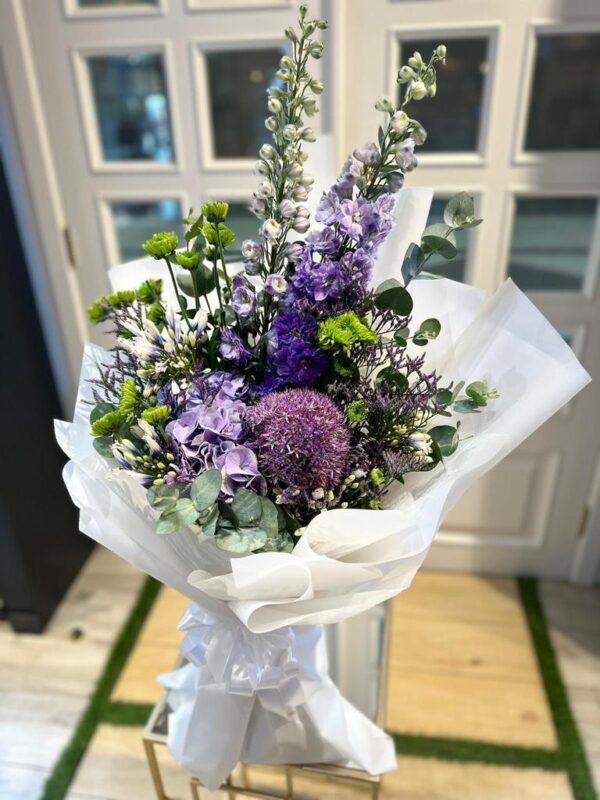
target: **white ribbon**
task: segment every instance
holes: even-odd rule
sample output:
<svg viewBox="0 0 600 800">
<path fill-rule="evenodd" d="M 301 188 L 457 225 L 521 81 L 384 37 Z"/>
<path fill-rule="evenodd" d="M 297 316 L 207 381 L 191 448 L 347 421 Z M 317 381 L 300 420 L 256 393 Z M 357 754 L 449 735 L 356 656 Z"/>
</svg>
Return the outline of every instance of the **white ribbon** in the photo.
<svg viewBox="0 0 600 800">
<path fill-rule="evenodd" d="M 306 763 L 325 762 L 359 767 L 374 774 L 394 769 L 396 765 L 393 741 L 342 697 L 329 677 L 322 626 L 288 626 L 269 633 L 254 634 L 232 616 L 222 620 L 193 602 L 185 611 L 179 626 L 186 634 L 181 646 L 182 655 L 190 662 L 181 668 L 160 677 L 159 681 L 169 689 L 168 746 L 179 763 L 199 777 L 208 789 L 218 789 L 239 760 L 248 763 Z"/>
</svg>

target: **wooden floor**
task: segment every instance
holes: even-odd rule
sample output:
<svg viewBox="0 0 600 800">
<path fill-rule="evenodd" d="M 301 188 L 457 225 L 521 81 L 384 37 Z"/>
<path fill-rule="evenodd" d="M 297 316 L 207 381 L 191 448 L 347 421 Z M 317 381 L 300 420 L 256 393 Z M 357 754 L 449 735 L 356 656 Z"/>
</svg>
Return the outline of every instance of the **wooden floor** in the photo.
<svg viewBox="0 0 600 800">
<path fill-rule="evenodd" d="M 532 747 L 555 747 L 555 734 L 514 581 L 456 574 L 421 572 L 410 590 L 395 599 L 387 725 L 398 732 L 470 739 Z M 97 551 L 43 636 L 16 636 L 6 627 L 0 627 L 0 799 L 35 800 L 55 760 L 64 747 L 99 674 L 111 644 L 127 616 L 142 583 L 139 574 L 107 552 Z M 598 784 L 600 777 L 600 590 L 585 590 L 550 582 L 542 584 L 541 594 L 570 698 Z M 400 800 L 573 800 L 565 774 L 402 756 L 398 771 L 385 778 L 383 798 Z M 152 789 L 141 745 L 141 728 L 104 725 L 98 728 L 70 790 L 69 800 L 153 800 Z M 159 695 L 153 676 L 172 667 L 180 636 L 175 626 L 186 601 L 171 591 L 162 590 L 111 697 L 126 702 L 153 702 Z M 172 798 L 190 798 L 188 781 L 165 751 L 162 755 L 168 789 Z M 349 800 L 365 796 L 332 785 L 307 783 L 302 788 L 313 797 Z M 205 793 L 204 797 L 224 798 L 223 793 Z"/>
</svg>

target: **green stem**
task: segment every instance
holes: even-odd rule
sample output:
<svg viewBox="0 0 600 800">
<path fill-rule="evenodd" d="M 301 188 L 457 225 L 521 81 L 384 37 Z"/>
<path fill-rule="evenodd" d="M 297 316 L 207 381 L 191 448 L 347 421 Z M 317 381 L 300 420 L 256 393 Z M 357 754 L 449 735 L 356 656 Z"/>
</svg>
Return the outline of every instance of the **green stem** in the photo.
<svg viewBox="0 0 600 800">
<path fill-rule="evenodd" d="M 189 330 L 192 330 L 191 322 L 190 322 L 184 302 L 179 292 L 177 284 L 173 270 L 169 259 L 165 257 L 163 260 L 166 262 L 168 269 L 173 285 L 178 301 L 179 305 L 182 315 L 186 322 Z"/>
</svg>

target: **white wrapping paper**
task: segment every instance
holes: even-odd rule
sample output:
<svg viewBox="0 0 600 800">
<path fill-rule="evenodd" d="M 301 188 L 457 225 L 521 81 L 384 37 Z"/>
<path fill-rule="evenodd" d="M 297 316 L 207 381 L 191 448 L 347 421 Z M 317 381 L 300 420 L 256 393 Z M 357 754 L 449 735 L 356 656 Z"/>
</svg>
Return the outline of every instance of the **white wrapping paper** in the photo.
<svg viewBox="0 0 600 800">
<path fill-rule="evenodd" d="M 415 322 L 436 315 L 442 322 L 442 335 L 428 347 L 428 369 L 438 368 L 446 380 L 489 380 L 501 394 L 483 413 L 462 416 L 461 436 L 476 434 L 433 471 L 409 476 L 406 486 L 390 491 L 386 511 L 333 510 L 314 518 L 292 552 L 235 556 L 219 550 L 210 539 L 199 540 L 191 530 L 161 537 L 156 534 L 154 513 L 146 503 L 144 489 L 124 474 L 112 478 L 108 463 L 94 452 L 89 431 L 89 380 L 97 359 L 108 357 L 97 347 L 86 348 L 74 421 L 55 423 L 58 441 L 70 459 L 63 475 L 73 500 L 80 509 L 80 527 L 85 533 L 157 579 L 188 596 L 192 602 L 180 625 L 187 632 L 182 649 L 190 664 L 160 679 L 170 690 L 169 746 L 180 763 L 199 776 L 208 788 L 217 788 L 238 760 L 254 763 L 332 762 L 362 768 L 374 774 L 396 768 L 393 741 L 342 697 L 328 675 L 321 625 L 339 621 L 362 612 L 406 589 L 423 561 L 445 514 L 478 477 L 496 464 L 590 381 L 568 345 L 510 280 L 486 303 L 480 291 L 445 279 L 412 283 Z M 398 274 L 405 247 L 420 238 L 432 194 L 427 189 L 400 192 L 398 234 L 378 259 L 376 280 Z M 114 281 L 118 288 L 138 284 L 156 267 L 150 259 L 119 267 Z"/>
</svg>

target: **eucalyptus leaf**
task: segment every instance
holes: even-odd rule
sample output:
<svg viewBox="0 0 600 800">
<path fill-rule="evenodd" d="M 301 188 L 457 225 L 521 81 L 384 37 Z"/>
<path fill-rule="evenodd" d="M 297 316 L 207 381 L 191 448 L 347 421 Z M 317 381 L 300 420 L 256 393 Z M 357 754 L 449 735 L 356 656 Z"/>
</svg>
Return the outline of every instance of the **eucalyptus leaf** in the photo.
<svg viewBox="0 0 600 800">
<path fill-rule="evenodd" d="M 93 408 L 90 414 L 90 424 L 92 424 L 107 414 L 111 412 L 116 410 L 116 406 L 110 403 L 106 402 L 100 402 Z"/>
<path fill-rule="evenodd" d="M 379 286 L 376 291 L 376 303 L 379 308 L 391 310 L 401 316 L 407 316 L 411 313 L 413 306 L 413 302 L 412 298 L 406 289 L 395 279 L 388 279 Z"/>
<path fill-rule="evenodd" d="M 430 318 L 423 321 L 419 327 L 419 333 L 425 336 L 429 339 L 436 339 L 441 331 L 441 324 L 438 319 L 434 318 Z"/>
<path fill-rule="evenodd" d="M 285 531 L 282 532 L 273 537 L 268 538 L 263 547 L 262 550 L 266 552 L 284 552 L 291 553 L 294 547 L 294 541 L 291 535 Z"/>
<path fill-rule="evenodd" d="M 377 382 L 384 382 L 390 385 L 398 388 L 404 391 L 408 389 L 409 383 L 406 376 L 394 367 L 389 366 L 384 368 L 377 374 L 376 379 Z"/>
<path fill-rule="evenodd" d="M 451 228 L 443 223 L 436 223 L 427 227 L 422 236 L 422 244 L 426 254 L 436 253 L 447 259 L 451 259 L 455 257 L 457 253 L 456 238 Z"/>
<path fill-rule="evenodd" d="M 458 413 L 478 413 L 480 407 L 471 399 L 463 399 L 455 402 L 453 406 L 453 410 Z"/>
<path fill-rule="evenodd" d="M 191 485 L 190 493 L 191 499 L 194 504 L 197 511 L 203 511 L 215 503 L 219 495 L 221 489 L 222 479 L 220 470 L 214 469 L 210 469 L 201 474 L 195 479 Z"/>
<path fill-rule="evenodd" d="M 215 535 L 215 541 L 218 547 L 229 552 L 240 553 L 249 553 L 262 548 L 268 539 L 266 531 L 259 528 L 240 528 L 232 530 L 219 528 Z"/>
<path fill-rule="evenodd" d="M 187 498 L 183 498 L 178 500 L 171 510 L 165 511 L 162 513 L 157 526 L 157 533 L 162 534 L 169 534 L 186 527 L 196 522 L 198 514 L 197 510 L 191 500 Z"/>
<path fill-rule="evenodd" d="M 440 425 L 432 428 L 427 431 L 437 446 L 442 457 L 447 457 L 453 454 L 457 449 L 459 442 L 458 429 L 448 425 Z"/>
<path fill-rule="evenodd" d="M 459 192 L 450 199 L 445 207 L 443 215 L 444 222 L 449 226 L 453 228 L 460 228 L 464 222 L 474 217 L 474 202 L 473 197 L 466 192 Z"/>
<path fill-rule="evenodd" d="M 194 296 L 194 291 L 193 280 L 190 271 L 183 272 L 178 272 L 176 275 L 176 279 L 178 286 L 185 294 L 191 298 L 195 297 Z"/>
<path fill-rule="evenodd" d="M 269 538 L 277 537 L 280 528 L 279 521 L 278 508 L 272 501 L 265 497 L 260 497 L 260 500 L 262 508 L 262 514 L 260 522 L 261 527 L 265 530 Z"/>
<path fill-rule="evenodd" d="M 425 257 L 421 248 L 417 245 L 413 243 L 410 246 L 402 265 L 401 271 L 405 287 L 409 284 L 412 279 L 416 277 L 424 266 Z"/>
<path fill-rule="evenodd" d="M 208 536 L 213 536 L 216 532 L 217 527 L 220 521 L 220 515 L 218 506 L 215 504 L 212 508 L 205 513 L 204 517 L 198 521 L 202 528 L 203 533 Z"/>
<path fill-rule="evenodd" d="M 486 398 L 487 386 L 483 381 L 477 381 L 468 385 L 465 390 L 465 394 L 479 407 L 483 407 L 487 405 L 487 396 Z"/>
<path fill-rule="evenodd" d="M 108 436 L 101 436 L 93 438 L 93 447 L 102 457 L 109 458 L 113 457 L 112 447 L 113 441 L 112 437 Z"/>
<path fill-rule="evenodd" d="M 167 510 L 172 508 L 178 500 L 180 495 L 178 486 L 173 484 L 161 484 L 163 485 L 149 487 L 147 494 L 148 501 L 152 507 L 161 510 Z"/>
<path fill-rule="evenodd" d="M 443 389 L 437 391 L 434 396 L 435 403 L 439 406 L 447 406 L 451 404 L 453 400 L 453 392 L 449 389 Z"/>
<path fill-rule="evenodd" d="M 216 285 L 214 271 L 205 265 L 200 264 L 195 273 L 195 276 L 198 293 L 201 296 L 208 294 L 214 290 Z"/>
<path fill-rule="evenodd" d="M 240 524 L 245 526 L 257 521 L 261 518 L 262 510 L 261 498 L 255 493 L 245 488 L 240 488 L 234 496 L 231 506 L 232 511 Z"/>
</svg>

